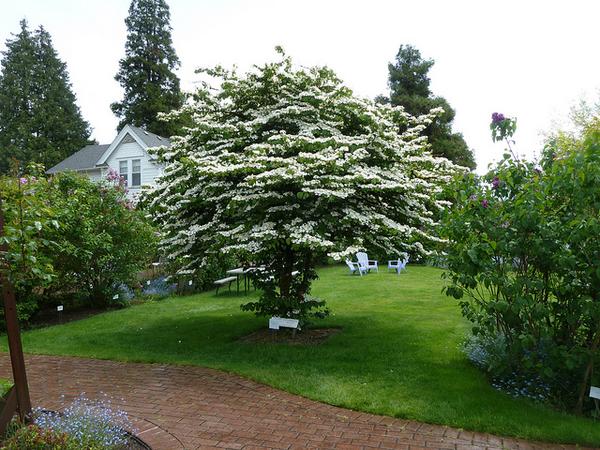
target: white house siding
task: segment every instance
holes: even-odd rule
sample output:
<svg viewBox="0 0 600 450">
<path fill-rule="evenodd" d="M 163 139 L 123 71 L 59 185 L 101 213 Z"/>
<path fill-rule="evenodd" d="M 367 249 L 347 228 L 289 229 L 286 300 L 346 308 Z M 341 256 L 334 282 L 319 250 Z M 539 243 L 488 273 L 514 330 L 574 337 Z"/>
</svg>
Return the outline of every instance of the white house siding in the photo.
<svg viewBox="0 0 600 450">
<path fill-rule="evenodd" d="M 114 169 L 119 173 L 120 161 L 128 160 L 129 184 L 131 183 L 132 160 L 139 159 L 141 168 L 141 185 L 133 187 L 131 186 L 128 187 L 129 192 L 128 197 L 134 199 L 141 193 L 141 187 L 145 185 L 153 185 L 155 179 L 160 173 L 161 167 L 152 161 L 148 154 L 136 141 L 132 142 L 128 139 L 123 139 L 130 142 L 121 142 L 115 149 L 107 160 L 107 166 Z"/>
<path fill-rule="evenodd" d="M 102 169 L 98 168 L 99 169 L 94 169 L 82 171 L 81 172 L 91 179 L 93 181 L 100 181 L 104 176 Z"/>
<path fill-rule="evenodd" d="M 141 160 L 142 181 L 142 185 L 153 185 L 156 178 L 161 175 L 162 171 L 162 166 L 154 162 L 153 162 L 149 158 Z"/>
</svg>

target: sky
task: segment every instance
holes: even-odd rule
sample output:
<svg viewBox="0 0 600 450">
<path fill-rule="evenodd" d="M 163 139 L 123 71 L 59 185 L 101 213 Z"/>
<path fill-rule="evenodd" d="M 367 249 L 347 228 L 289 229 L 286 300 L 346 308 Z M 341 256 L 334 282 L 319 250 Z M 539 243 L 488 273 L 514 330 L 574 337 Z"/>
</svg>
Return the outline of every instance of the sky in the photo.
<svg viewBox="0 0 600 450">
<path fill-rule="evenodd" d="M 529 1 L 448 0 L 388 0 L 167 0 L 170 7 L 174 46 L 182 63 L 177 72 L 185 90 L 192 91 L 199 78 L 194 69 L 221 64 L 227 66 L 237 65 L 240 70 L 278 58 L 273 48 L 280 44 L 299 66 L 328 65 L 358 96 L 372 98 L 387 91 L 387 63 L 393 60 L 401 43 L 418 47 L 424 57 L 436 60 L 430 74 L 432 93 L 445 97 L 456 111 L 454 130 L 462 133 L 475 154 L 479 172 L 484 172 L 489 163 L 501 157 L 504 145 L 491 143 L 489 124 L 492 112 L 501 112 L 519 121 L 515 138 L 518 151 L 530 158 L 539 155 L 543 143 L 542 134 L 564 120 L 571 106 L 581 98 L 596 99 L 600 96 L 600 36 L 597 25 L 600 9 L 599 0 Z M 120 58 L 124 57 L 125 23 L 130 0 L 0 0 L 0 50 L 5 50 L 5 41 L 18 31 L 20 19 L 26 18 L 32 28 L 42 25 L 49 31 L 61 59 L 67 63 L 71 81 L 83 115 L 93 128 L 93 137 L 101 143 L 110 143 L 116 134 L 117 119 L 110 110 L 110 103 L 120 99 L 123 91 L 114 79 Z"/>
</svg>

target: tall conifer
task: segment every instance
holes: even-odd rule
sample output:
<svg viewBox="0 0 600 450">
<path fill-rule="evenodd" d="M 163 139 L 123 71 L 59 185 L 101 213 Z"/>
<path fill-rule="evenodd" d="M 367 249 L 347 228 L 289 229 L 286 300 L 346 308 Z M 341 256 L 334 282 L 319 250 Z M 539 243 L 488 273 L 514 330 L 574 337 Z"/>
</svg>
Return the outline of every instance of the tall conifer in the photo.
<svg viewBox="0 0 600 450">
<path fill-rule="evenodd" d="M 60 60 L 54 47 L 49 33 L 41 26 L 34 32 L 29 31 L 26 21 L 22 19 L 20 32 L 7 41 L 0 66 L 2 70 L 0 76 L 0 173 L 6 173 L 13 159 L 18 161 L 22 166 L 30 162 L 42 163 L 48 168 L 54 165 L 78 150 L 89 142 L 90 130 L 89 124 L 83 120 L 74 95 L 65 63 Z"/>
<path fill-rule="evenodd" d="M 160 121 L 157 116 L 159 112 L 168 112 L 181 106 L 183 102 L 179 79 L 173 71 L 181 64 L 172 45 L 169 7 L 164 0 L 132 0 L 129 9 L 129 14 L 125 21 L 128 32 L 125 47 L 125 57 L 119 61 L 119 70 L 115 78 L 124 88 L 124 100 L 112 104 L 111 108 L 120 119 L 119 128 L 127 124 L 143 127 L 149 131 L 164 136 L 171 136 L 179 130 L 177 124 Z"/>
<path fill-rule="evenodd" d="M 429 125 L 425 131 L 431 145 L 431 150 L 434 155 L 446 157 L 457 164 L 468 167 L 472 169 L 476 166 L 473 153 L 466 143 L 461 133 L 452 132 L 452 125 L 455 115 L 455 111 L 443 97 L 434 96 L 430 89 L 430 80 L 428 73 L 435 61 L 429 59 L 423 59 L 419 50 L 409 45 L 401 45 L 397 54 L 395 63 L 388 64 L 390 93 L 389 97 L 381 96 L 375 99 L 380 102 L 403 106 L 408 113 L 417 116 L 428 113 L 431 109 L 440 107 L 444 108 L 444 113 L 439 116 Z"/>
</svg>

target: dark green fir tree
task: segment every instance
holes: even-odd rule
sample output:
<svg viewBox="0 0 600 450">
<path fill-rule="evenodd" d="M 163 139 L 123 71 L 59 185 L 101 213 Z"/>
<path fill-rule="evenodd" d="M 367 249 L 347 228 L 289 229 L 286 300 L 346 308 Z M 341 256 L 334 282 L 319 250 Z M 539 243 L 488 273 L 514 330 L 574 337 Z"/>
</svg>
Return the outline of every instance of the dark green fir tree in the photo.
<svg viewBox="0 0 600 450">
<path fill-rule="evenodd" d="M 171 111 L 182 106 L 184 97 L 180 89 L 180 82 L 174 71 L 180 63 L 172 44 L 169 8 L 165 0 L 132 0 L 129 9 L 129 14 L 125 21 L 128 33 L 125 48 L 125 57 L 119 61 L 119 70 L 115 78 L 124 89 L 124 100 L 112 104 L 111 109 L 120 118 L 119 129 L 127 123 L 144 128 L 151 132 L 167 137 L 178 133 L 180 124 L 159 120 L 158 113 Z"/>
<path fill-rule="evenodd" d="M 419 50 L 409 45 L 401 45 L 397 54 L 395 63 L 388 63 L 390 96 L 379 96 L 376 101 L 404 107 L 406 111 L 413 115 L 419 115 L 427 113 L 433 108 L 442 107 L 445 111 L 425 131 L 431 145 L 432 154 L 445 157 L 460 165 L 474 169 L 476 165 L 473 153 L 466 143 L 461 133 L 454 133 L 451 126 L 455 116 L 455 111 L 443 97 L 434 96 L 430 89 L 430 79 L 428 74 L 435 61 L 429 59 L 423 59 Z"/>
<path fill-rule="evenodd" d="M 6 173 L 14 160 L 22 167 L 30 162 L 42 163 L 45 167 L 49 168 L 89 143 L 90 129 L 89 124 L 83 120 L 74 95 L 65 63 L 60 60 L 48 32 L 42 26 L 33 33 L 28 28 L 27 22 L 23 19 L 20 32 L 7 41 L 0 67 L 0 173 Z"/>
</svg>

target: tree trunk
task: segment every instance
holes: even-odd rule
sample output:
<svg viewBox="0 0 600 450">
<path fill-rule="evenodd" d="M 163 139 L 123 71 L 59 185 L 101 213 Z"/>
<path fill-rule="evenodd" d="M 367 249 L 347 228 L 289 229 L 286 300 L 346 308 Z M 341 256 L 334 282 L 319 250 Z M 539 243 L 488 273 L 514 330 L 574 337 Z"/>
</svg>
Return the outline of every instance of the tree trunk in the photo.
<svg viewBox="0 0 600 450">
<path fill-rule="evenodd" d="M 290 247 L 285 247 L 282 252 L 282 263 L 281 267 L 279 284 L 281 297 L 286 298 L 290 297 L 290 290 L 292 279 L 292 275 L 294 259 L 294 253 Z"/>
</svg>

